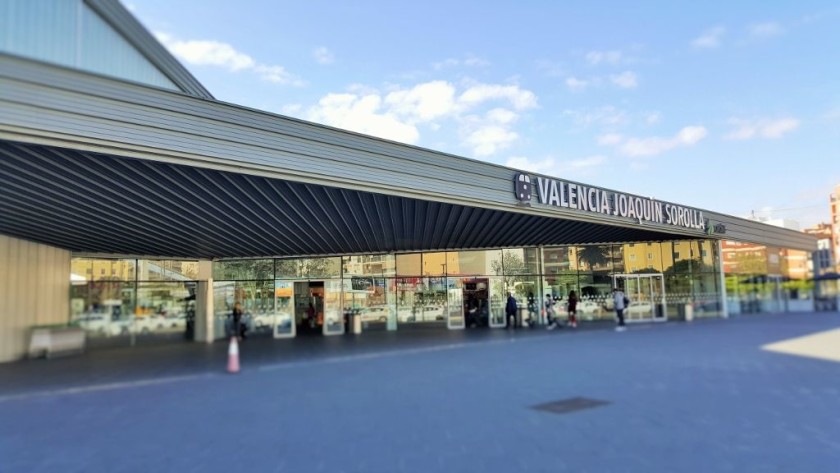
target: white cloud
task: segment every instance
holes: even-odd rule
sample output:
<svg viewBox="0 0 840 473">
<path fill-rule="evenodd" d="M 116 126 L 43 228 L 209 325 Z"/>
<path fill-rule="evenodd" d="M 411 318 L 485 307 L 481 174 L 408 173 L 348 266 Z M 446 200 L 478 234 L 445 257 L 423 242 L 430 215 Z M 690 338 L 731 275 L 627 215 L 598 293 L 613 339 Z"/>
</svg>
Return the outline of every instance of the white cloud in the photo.
<svg viewBox="0 0 840 473">
<path fill-rule="evenodd" d="M 477 84 L 469 88 L 460 95 L 458 99 L 458 104 L 463 107 L 467 108 L 471 108 L 491 100 L 504 100 L 509 102 L 517 110 L 523 110 L 537 107 L 537 97 L 533 92 L 522 89 L 516 85 L 507 85 Z"/>
<path fill-rule="evenodd" d="M 585 57 L 588 63 L 592 65 L 606 64 L 617 65 L 622 61 L 622 55 L 621 51 L 613 50 L 615 51 L 591 51 L 587 53 Z"/>
<path fill-rule="evenodd" d="M 440 62 L 434 63 L 431 66 L 436 70 L 440 70 L 448 68 L 461 66 L 472 67 L 485 67 L 490 65 L 490 62 L 482 58 L 475 56 L 469 55 L 464 59 L 448 58 Z"/>
<path fill-rule="evenodd" d="M 346 129 L 412 144 L 419 142 L 421 125 L 432 131 L 441 129 L 445 119 L 456 123 L 461 143 L 477 156 L 488 156 L 508 147 L 520 137 L 512 128 L 519 117 L 519 112 L 537 106 L 537 98 L 533 93 L 517 86 L 490 84 L 474 84 L 459 94 L 458 87 L 446 81 L 431 81 L 408 88 L 394 88 L 386 93 L 361 85 L 352 85 L 346 93 L 330 94 L 322 98 L 318 104 L 306 112 L 307 119 Z M 501 102 L 501 106 L 491 106 L 492 102 Z"/>
<path fill-rule="evenodd" d="M 645 118 L 646 123 L 650 125 L 656 124 L 660 122 L 661 117 L 659 112 L 649 112 Z"/>
<path fill-rule="evenodd" d="M 334 61 L 334 54 L 326 47 L 322 46 L 317 48 L 313 51 L 313 55 L 316 61 L 320 64 L 325 65 L 332 64 Z"/>
<path fill-rule="evenodd" d="M 638 83 L 637 77 L 635 73 L 631 71 L 626 71 L 620 74 L 616 75 L 609 76 L 612 83 L 621 88 L 633 88 L 637 87 Z"/>
<path fill-rule="evenodd" d="M 173 55 L 190 64 L 221 67 L 232 72 L 249 71 L 256 73 L 262 79 L 271 82 L 286 85 L 303 86 L 305 82 L 278 65 L 269 65 L 257 63 L 252 57 L 237 50 L 232 46 L 226 43 L 210 40 L 180 40 L 166 33 L 156 31 L 155 36 Z"/>
<path fill-rule="evenodd" d="M 605 146 L 613 146 L 618 144 L 623 140 L 623 136 L 619 134 L 613 133 L 607 133 L 597 137 L 597 141 L 598 145 Z"/>
<path fill-rule="evenodd" d="M 566 86 L 575 91 L 584 89 L 588 86 L 588 82 L 585 80 L 581 80 L 574 77 L 570 77 L 565 80 Z"/>
<path fill-rule="evenodd" d="M 412 144 L 416 143 L 419 138 L 419 132 L 414 125 L 401 121 L 398 117 L 382 108 L 382 98 L 377 95 L 359 95 L 347 93 L 348 94 L 329 94 L 320 100 L 317 107 L 310 108 L 307 119 L 314 121 L 349 130 L 372 135 L 391 140 Z"/>
<path fill-rule="evenodd" d="M 269 82 L 285 85 L 302 86 L 306 85 L 306 83 L 294 75 L 285 70 L 282 66 L 274 66 L 258 65 L 254 67 L 254 71 L 260 76 L 260 78 Z"/>
<path fill-rule="evenodd" d="M 499 124 L 508 124 L 512 123 L 518 119 L 518 114 L 509 110 L 502 108 L 495 108 L 486 113 L 486 117 L 488 121 L 493 122 Z"/>
<path fill-rule="evenodd" d="M 555 165 L 555 160 L 552 158 L 546 158 L 539 160 L 532 160 L 526 157 L 510 157 L 505 164 L 506 166 L 517 169 L 536 173 L 551 174 Z"/>
<path fill-rule="evenodd" d="M 724 137 L 728 140 L 747 140 L 755 138 L 776 139 L 798 128 L 800 123 L 797 119 L 788 117 L 774 120 L 767 119 L 749 120 L 734 118 L 729 118 L 728 123 L 736 128 Z"/>
<path fill-rule="evenodd" d="M 715 48 L 719 46 L 725 33 L 725 28 L 719 26 L 707 30 L 700 36 L 694 39 L 691 43 L 695 48 Z"/>
<path fill-rule="evenodd" d="M 473 56 L 469 56 L 463 62 L 465 66 L 474 67 L 485 67 L 490 65 L 490 62 L 482 58 L 477 57 Z"/>
<path fill-rule="evenodd" d="M 465 144 L 473 148 L 473 153 L 478 156 L 488 156 L 508 147 L 518 139 L 518 134 L 502 126 L 490 125 L 469 132 L 465 140 Z"/>
<path fill-rule="evenodd" d="M 707 136 L 707 130 L 701 126 L 688 126 L 680 130 L 674 137 L 668 138 L 657 137 L 643 138 L 632 138 L 625 141 L 619 146 L 618 151 L 622 154 L 628 156 L 650 156 L 657 155 L 677 147 L 683 147 L 692 146 L 696 144 Z"/>
<path fill-rule="evenodd" d="M 384 100 L 390 106 L 392 111 L 416 121 L 430 121 L 436 118 L 451 114 L 455 106 L 455 87 L 447 82 L 443 81 L 433 81 L 417 85 L 409 90 L 400 90 L 389 93 Z"/>
<path fill-rule="evenodd" d="M 175 55 L 188 63 L 198 65 L 209 65 L 222 67 L 232 71 L 236 71 L 252 68 L 257 64 L 251 57 L 234 49 L 230 44 L 209 40 L 190 40 L 186 41 L 178 40 L 168 34 L 159 32 L 154 35 Z"/>
<path fill-rule="evenodd" d="M 750 36 L 757 38 L 763 38 L 775 36 L 782 34 L 784 30 L 777 22 L 766 22 L 765 23 L 753 24 L 748 27 Z"/>
<path fill-rule="evenodd" d="M 604 106 L 593 109 L 584 109 L 580 110 L 568 109 L 563 111 L 563 115 L 570 117 L 576 125 L 584 127 L 595 125 L 609 127 L 624 125 L 628 122 L 627 113 L 613 106 Z"/>
</svg>

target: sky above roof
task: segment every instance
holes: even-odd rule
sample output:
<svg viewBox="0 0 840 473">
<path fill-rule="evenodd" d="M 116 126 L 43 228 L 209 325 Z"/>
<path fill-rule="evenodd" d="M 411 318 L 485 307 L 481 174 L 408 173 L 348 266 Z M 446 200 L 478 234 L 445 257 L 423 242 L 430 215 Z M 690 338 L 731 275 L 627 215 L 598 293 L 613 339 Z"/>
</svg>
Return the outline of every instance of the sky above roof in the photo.
<svg viewBox="0 0 840 473">
<path fill-rule="evenodd" d="M 804 227 L 829 219 L 829 195 L 840 180 L 840 8 L 835 1 L 765 2 L 604 2 L 493 1 L 337 2 L 314 0 L 308 2 L 180 0 L 174 9 L 170 0 L 123 0 L 125 5 L 220 100 L 503 165 L 740 216 L 795 219 Z"/>
</svg>

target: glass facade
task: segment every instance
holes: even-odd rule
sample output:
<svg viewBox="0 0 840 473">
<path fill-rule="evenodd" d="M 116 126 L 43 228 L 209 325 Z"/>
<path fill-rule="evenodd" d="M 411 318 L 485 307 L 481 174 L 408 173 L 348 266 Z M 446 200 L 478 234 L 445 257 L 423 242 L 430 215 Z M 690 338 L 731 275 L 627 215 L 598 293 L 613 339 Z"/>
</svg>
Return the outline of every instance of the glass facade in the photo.
<svg viewBox="0 0 840 473">
<path fill-rule="evenodd" d="M 808 252 L 748 243 L 723 240 L 721 244 L 721 254 L 727 294 L 727 306 L 730 314 L 810 311 L 814 310 L 814 281 L 809 269 L 812 255 Z"/>
<path fill-rule="evenodd" d="M 198 261 L 72 258 L 71 264 L 70 323 L 85 328 L 92 344 L 116 344 L 141 343 L 161 339 L 192 339 L 192 326 L 195 314 L 194 309 L 195 281 L 198 276 Z"/>
<path fill-rule="evenodd" d="M 579 301 L 577 308 L 579 320 L 614 320 L 611 288 L 619 285 L 631 299 L 628 320 L 684 319 L 690 310 L 694 317 L 716 317 L 724 314 L 722 298 L 725 283 L 726 307 L 730 314 L 813 310 L 813 283 L 805 271 L 809 255 L 805 252 L 723 241 L 720 255 L 716 240 L 690 240 L 682 241 L 414 253 L 302 258 L 227 260 L 212 263 L 216 338 L 231 336 L 231 313 L 235 303 L 242 305 L 248 336 L 288 337 L 309 334 L 378 331 L 428 327 L 448 328 L 506 327 L 505 305 L 509 294 L 517 300 L 519 324 L 544 325 L 551 314 L 564 318 L 569 293 L 575 291 Z M 74 259 L 72 265 L 72 320 L 101 339 L 187 333 L 198 272 L 197 261 L 114 259 Z"/>
<path fill-rule="evenodd" d="M 329 311 L 340 312 L 345 331 L 395 330 L 399 327 L 505 327 L 505 305 L 508 293 L 516 299 L 521 323 L 546 324 L 545 297 L 552 299 L 557 314 L 563 317 L 569 292 L 576 291 L 580 300 L 577 311 L 583 320 L 613 320 L 611 293 L 613 285 L 623 286 L 632 279 L 640 307 L 650 308 L 651 317 L 683 318 L 689 305 L 696 316 L 721 316 L 719 264 L 716 243 L 709 240 L 668 242 L 548 247 L 349 256 L 329 258 L 275 259 L 227 261 L 214 262 L 218 337 L 226 336 L 225 321 L 236 301 L 243 305 L 249 325 L 256 333 L 272 334 L 271 325 L 260 321 L 269 311 L 282 312 L 284 320 L 294 318 L 295 333 L 324 333 Z M 278 301 L 295 305 L 290 309 L 271 308 Z M 629 278 L 615 275 L 647 275 L 660 274 L 655 277 Z M 652 307 L 654 299 L 665 302 Z"/>
<path fill-rule="evenodd" d="M 82 0 L 4 0 L 0 6 L 0 51 L 119 78 L 174 90 L 179 90 L 169 79 Z"/>
</svg>

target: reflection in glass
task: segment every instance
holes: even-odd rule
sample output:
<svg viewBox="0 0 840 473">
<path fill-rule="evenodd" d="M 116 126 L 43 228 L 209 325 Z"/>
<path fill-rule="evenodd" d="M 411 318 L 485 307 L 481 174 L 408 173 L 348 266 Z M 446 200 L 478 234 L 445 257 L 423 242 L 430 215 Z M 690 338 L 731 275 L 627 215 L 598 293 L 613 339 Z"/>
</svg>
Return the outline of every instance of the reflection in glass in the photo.
<svg viewBox="0 0 840 473">
<path fill-rule="evenodd" d="M 213 271 L 213 278 L 220 281 L 241 280 L 265 280 L 274 278 L 274 260 L 270 259 L 252 259 L 248 260 L 214 261 L 212 265 Z"/>
<path fill-rule="evenodd" d="M 70 300 L 71 311 L 70 324 L 83 328 L 91 340 L 110 338 L 130 335 L 132 329 L 135 288 L 134 282 L 112 281 L 95 281 L 89 282 L 78 281 L 71 283 Z"/>
<path fill-rule="evenodd" d="M 294 313 L 295 308 L 294 295 L 294 282 L 287 280 L 275 280 L 275 299 L 274 306 L 275 310 L 273 320 L 273 334 L 274 338 L 287 338 L 294 337 L 296 333 L 296 327 Z"/>
<path fill-rule="evenodd" d="M 449 276 L 478 276 L 498 274 L 502 274 L 502 254 L 501 250 L 479 250 L 477 251 L 469 251 L 447 252 L 447 258 L 446 271 Z"/>
<path fill-rule="evenodd" d="M 409 254 L 396 254 L 396 274 L 399 276 L 418 276 L 422 274 L 421 257 L 421 253 L 413 253 Z"/>
<path fill-rule="evenodd" d="M 342 273 L 344 277 L 351 276 L 374 276 L 387 277 L 395 275 L 395 256 L 386 254 L 368 255 L 344 256 L 342 259 Z"/>
</svg>

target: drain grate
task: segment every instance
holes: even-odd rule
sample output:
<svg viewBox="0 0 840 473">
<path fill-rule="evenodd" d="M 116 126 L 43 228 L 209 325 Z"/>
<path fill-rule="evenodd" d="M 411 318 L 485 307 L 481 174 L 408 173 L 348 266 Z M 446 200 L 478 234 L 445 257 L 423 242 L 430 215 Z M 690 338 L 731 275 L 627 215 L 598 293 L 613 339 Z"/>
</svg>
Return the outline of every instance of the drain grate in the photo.
<svg viewBox="0 0 840 473">
<path fill-rule="evenodd" d="M 581 397 L 575 397 L 532 406 L 533 409 L 557 414 L 564 414 L 602 406 L 610 404 L 610 402 L 601 400 Z"/>
</svg>

